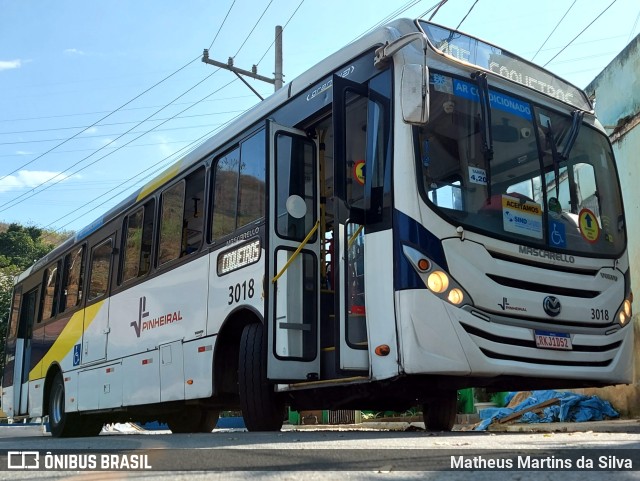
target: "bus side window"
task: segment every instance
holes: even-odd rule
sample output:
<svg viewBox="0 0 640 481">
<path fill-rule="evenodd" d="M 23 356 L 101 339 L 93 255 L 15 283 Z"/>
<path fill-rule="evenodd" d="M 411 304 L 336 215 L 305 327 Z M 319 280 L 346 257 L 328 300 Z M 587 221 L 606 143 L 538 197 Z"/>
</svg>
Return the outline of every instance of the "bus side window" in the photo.
<svg viewBox="0 0 640 481">
<path fill-rule="evenodd" d="M 90 301 L 103 296 L 107 293 L 110 273 L 111 256 L 113 251 L 113 240 L 110 238 L 93 248 L 90 270 L 90 279 L 88 300 Z"/>
<path fill-rule="evenodd" d="M 46 269 L 44 273 L 42 297 L 40 317 L 40 321 L 45 321 L 54 317 L 58 311 L 58 298 L 60 282 L 59 281 L 59 274 L 60 260 Z"/>
<path fill-rule="evenodd" d="M 265 131 L 262 130 L 241 143 L 239 147 L 218 158 L 214 168 L 212 213 L 211 218 L 211 241 L 230 235 L 238 229 L 265 216 L 266 168 Z"/>
<path fill-rule="evenodd" d="M 124 236 L 122 252 L 123 252 L 119 283 L 121 283 L 146 275 L 150 269 L 150 262 L 154 221 L 154 207 L 155 201 L 151 200 L 142 207 L 125 217 L 123 227 Z"/>
<path fill-rule="evenodd" d="M 84 244 L 64 257 L 64 265 L 63 288 L 61 299 L 61 305 L 65 311 L 78 306 L 82 300 L 83 275 L 84 269 Z"/>
<path fill-rule="evenodd" d="M 158 266 L 197 251 L 202 243 L 203 225 L 202 200 L 204 196 L 204 168 L 200 168 L 186 178 L 164 191 L 161 197 L 160 231 L 158 257 Z"/>
<path fill-rule="evenodd" d="M 217 160 L 215 171 L 213 194 L 212 225 L 212 241 L 235 232 L 236 226 L 237 191 L 238 179 L 238 173 L 240 161 L 240 149 L 237 148 Z"/>
</svg>

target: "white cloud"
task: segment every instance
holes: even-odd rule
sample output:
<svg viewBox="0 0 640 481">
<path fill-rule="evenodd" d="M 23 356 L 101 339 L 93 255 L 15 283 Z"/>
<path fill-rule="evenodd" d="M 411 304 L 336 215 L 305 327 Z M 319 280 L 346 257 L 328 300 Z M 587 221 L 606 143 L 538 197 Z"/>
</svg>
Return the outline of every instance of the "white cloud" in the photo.
<svg viewBox="0 0 640 481">
<path fill-rule="evenodd" d="M 30 155 L 34 155 L 34 153 L 30 151 L 27 151 L 19 150 L 14 153 L 17 155 L 25 156 Z"/>
<path fill-rule="evenodd" d="M 94 134 L 98 132 L 98 129 L 95 127 L 91 127 L 87 129 L 82 133 L 87 134 Z"/>
<path fill-rule="evenodd" d="M 18 59 L 13 59 L 15 60 L 3 61 L 5 60 L 0 60 L 0 71 L 20 68 L 22 64 L 22 60 Z"/>
<path fill-rule="evenodd" d="M 69 55 L 77 55 L 81 56 L 85 55 L 85 52 L 81 50 L 75 48 L 71 48 L 69 49 L 65 49 L 63 52 L 64 54 Z"/>
<path fill-rule="evenodd" d="M 61 180 L 65 181 L 76 177 L 78 177 L 58 172 L 46 171 L 35 171 L 21 170 L 15 174 L 6 177 L 0 181 L 0 192 L 7 192 L 12 190 L 16 190 L 28 188 L 34 188 L 48 181 L 57 182 Z"/>
</svg>

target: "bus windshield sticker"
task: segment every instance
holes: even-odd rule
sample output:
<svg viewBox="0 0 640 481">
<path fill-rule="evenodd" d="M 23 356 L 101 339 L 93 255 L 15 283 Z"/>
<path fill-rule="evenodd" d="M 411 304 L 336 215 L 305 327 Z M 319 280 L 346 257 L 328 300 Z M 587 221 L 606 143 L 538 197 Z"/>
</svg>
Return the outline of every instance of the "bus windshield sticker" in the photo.
<svg viewBox="0 0 640 481">
<path fill-rule="evenodd" d="M 503 227 L 505 231 L 539 239 L 543 239 L 542 220 L 542 210 L 540 204 L 530 201 L 523 201 L 522 199 L 508 195 L 502 195 L 502 205 Z"/>
<path fill-rule="evenodd" d="M 473 183 L 483 185 L 487 185 L 487 177 L 486 172 L 484 169 L 477 167 L 469 166 L 469 180 Z"/>
<path fill-rule="evenodd" d="M 600 236 L 600 228 L 596 217 L 594 213 L 590 210 L 584 207 L 579 214 L 579 229 L 582 236 L 587 242 L 592 243 L 597 242 Z"/>
<path fill-rule="evenodd" d="M 453 85 L 452 78 L 441 74 L 432 73 L 430 80 L 433 85 L 435 91 L 444 93 L 453 94 Z"/>
<path fill-rule="evenodd" d="M 559 221 L 549 219 L 549 240 L 551 247 L 566 248 L 567 245 L 566 236 L 565 224 Z"/>
<path fill-rule="evenodd" d="M 526 102 L 521 101 L 510 96 L 490 90 L 489 97 L 491 108 L 499 110 L 519 116 L 527 120 L 532 120 L 531 106 Z M 479 103 L 479 95 L 477 85 L 457 79 L 453 79 L 454 95 Z"/>
</svg>

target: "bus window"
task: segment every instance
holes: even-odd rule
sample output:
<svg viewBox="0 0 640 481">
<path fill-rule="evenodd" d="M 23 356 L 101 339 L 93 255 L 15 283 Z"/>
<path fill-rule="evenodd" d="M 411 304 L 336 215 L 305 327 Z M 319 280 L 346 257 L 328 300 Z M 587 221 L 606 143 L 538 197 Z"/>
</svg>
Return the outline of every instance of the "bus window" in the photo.
<svg viewBox="0 0 640 481">
<path fill-rule="evenodd" d="M 106 294 L 108 289 L 108 284 L 110 272 L 110 265 L 111 255 L 113 251 L 112 238 L 105 241 L 94 248 L 93 251 L 90 269 L 90 283 L 88 301 L 93 300 Z"/>
<path fill-rule="evenodd" d="M 196 252 L 202 243 L 203 223 L 204 170 L 202 167 L 183 180 L 163 192 L 161 202 L 160 235 L 158 257 L 158 266 L 188 254 Z"/>
<path fill-rule="evenodd" d="M 58 278 L 59 262 L 45 269 L 43 284 L 44 286 L 42 297 L 42 305 L 40 321 L 45 321 L 56 316 L 58 309 L 58 301 L 59 283 Z"/>
<path fill-rule="evenodd" d="M 265 201 L 266 197 L 265 190 L 265 145 L 264 130 L 245 141 L 241 145 L 241 157 L 239 181 L 238 206 L 237 220 L 236 225 L 240 227 L 260 218 L 265 215 Z"/>
<path fill-rule="evenodd" d="M 84 265 L 84 246 L 81 246 L 65 256 L 64 263 L 63 292 L 60 306 L 64 306 L 65 311 L 78 306 L 82 300 L 83 277 Z"/>
<path fill-rule="evenodd" d="M 240 163 L 240 149 L 237 148 L 217 160 L 215 171 L 214 192 L 214 203 L 212 219 L 212 239 L 217 239 L 233 233 L 236 227 L 237 190 L 239 165 Z"/>
<path fill-rule="evenodd" d="M 161 207 L 162 211 L 160 223 L 160 235 L 158 261 L 159 265 L 180 257 L 182 245 L 182 218 L 184 207 L 184 203 L 185 181 L 182 181 L 168 189 L 162 194 Z"/>
<path fill-rule="evenodd" d="M 265 152 L 265 131 L 262 130 L 240 144 L 240 148 L 235 149 L 221 157 L 217 160 L 214 175 L 211 239 L 213 241 L 231 234 L 237 229 L 263 217 L 265 213 L 265 179 L 266 175 Z"/>
<path fill-rule="evenodd" d="M 154 201 L 152 200 L 134 212 L 125 217 L 123 230 L 126 234 L 126 238 L 124 239 L 123 254 L 120 277 L 120 283 L 143 276 L 149 272 L 154 220 Z"/>
</svg>

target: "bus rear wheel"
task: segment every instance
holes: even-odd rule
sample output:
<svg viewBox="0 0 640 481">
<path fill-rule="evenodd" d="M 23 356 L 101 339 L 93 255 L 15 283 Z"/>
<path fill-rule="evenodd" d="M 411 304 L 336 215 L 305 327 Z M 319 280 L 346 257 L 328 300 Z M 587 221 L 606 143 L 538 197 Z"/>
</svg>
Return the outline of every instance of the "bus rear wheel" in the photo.
<svg viewBox="0 0 640 481">
<path fill-rule="evenodd" d="M 284 401 L 275 391 L 273 385 L 268 383 L 266 373 L 267 350 L 264 338 L 264 329 L 263 324 L 247 324 L 242 333 L 239 354 L 239 367 L 238 371 L 240 403 L 246 428 L 250 431 L 278 431 L 282 428 L 284 417 Z"/>
<path fill-rule="evenodd" d="M 431 398 L 423 405 L 423 418 L 425 425 L 425 429 L 429 431 L 451 431 L 455 423 L 457 412 L 457 390 L 448 390 L 442 392 L 438 395 Z"/>
<path fill-rule="evenodd" d="M 82 420 L 82 423 L 78 413 L 67 413 L 65 409 L 65 388 L 62 373 L 58 372 L 53 380 L 50 391 L 48 408 L 50 429 L 53 437 L 77 437 L 94 436 L 99 434 L 102 428 L 102 422 L 98 418 L 85 416 Z"/>
</svg>

